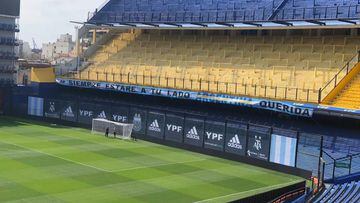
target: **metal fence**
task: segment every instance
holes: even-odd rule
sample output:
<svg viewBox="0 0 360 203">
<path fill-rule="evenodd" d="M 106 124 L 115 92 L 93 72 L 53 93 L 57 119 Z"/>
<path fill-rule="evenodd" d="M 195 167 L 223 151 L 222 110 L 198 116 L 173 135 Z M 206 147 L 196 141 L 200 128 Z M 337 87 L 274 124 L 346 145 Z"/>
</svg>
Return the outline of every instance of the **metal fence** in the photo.
<svg viewBox="0 0 360 203">
<path fill-rule="evenodd" d="M 325 178 L 328 179 L 333 179 L 360 172 L 360 153 L 356 154 L 350 154 L 340 158 L 334 158 L 331 154 L 324 151 L 325 165 L 325 173 L 326 171 Z"/>
<path fill-rule="evenodd" d="M 215 93 L 219 93 L 231 95 L 242 95 L 266 98 L 272 98 L 284 100 L 299 101 L 317 103 L 319 96 L 319 90 L 313 89 L 307 89 L 291 87 L 287 87 L 263 85 L 240 83 L 225 82 L 212 80 L 198 79 L 190 79 L 159 76 L 148 76 L 130 73 L 106 73 L 87 70 L 89 71 L 76 72 L 62 76 L 62 78 L 78 79 L 81 80 L 96 81 L 114 83 L 120 83 L 145 86 L 158 87 L 172 89 L 178 89 L 194 91 L 201 91 Z"/>
<path fill-rule="evenodd" d="M 347 76 L 360 60 L 360 51 L 358 51 L 358 52 L 350 61 L 346 63 L 342 69 L 340 69 L 338 73 L 323 87 L 319 90 L 319 102 L 323 101 L 333 89 L 337 87 L 342 80 Z"/>
<path fill-rule="evenodd" d="M 137 85 L 159 87 L 173 89 L 178 89 L 194 91 L 204 91 L 214 93 L 220 93 L 232 95 L 242 95 L 267 98 L 305 102 L 316 103 L 321 103 L 340 83 L 352 70 L 360 60 L 360 50 L 359 52 L 339 70 L 331 80 L 322 87 L 318 89 L 311 89 L 291 87 L 271 86 L 272 85 L 251 84 L 231 82 L 226 82 L 219 80 L 191 79 L 162 76 L 160 74 L 148 75 L 144 75 L 127 72 L 128 73 L 110 73 L 102 71 L 88 70 L 84 70 L 93 63 L 84 62 L 82 68 L 77 68 L 76 65 L 69 68 L 60 67 L 56 69 L 58 75 L 64 78 L 76 79 L 94 81 L 123 83 Z M 160 70 L 164 68 L 159 67 Z"/>
<path fill-rule="evenodd" d="M 318 176 L 319 168 L 319 161 L 321 154 L 322 141 L 322 137 L 319 135 L 310 134 L 306 133 L 301 133 L 299 137 L 298 143 L 297 162 L 297 167 L 307 170 L 311 170 L 313 175 L 317 177 Z"/>
</svg>

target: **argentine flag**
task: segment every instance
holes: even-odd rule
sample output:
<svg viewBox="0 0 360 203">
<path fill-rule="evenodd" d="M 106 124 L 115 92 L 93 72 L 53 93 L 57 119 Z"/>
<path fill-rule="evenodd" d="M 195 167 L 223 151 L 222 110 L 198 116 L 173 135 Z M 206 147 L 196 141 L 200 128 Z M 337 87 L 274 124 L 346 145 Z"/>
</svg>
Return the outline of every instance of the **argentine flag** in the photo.
<svg viewBox="0 0 360 203">
<path fill-rule="evenodd" d="M 289 137 L 273 134 L 271 139 L 270 160 L 271 162 L 280 164 L 294 167 L 295 166 L 296 148 L 297 140 L 298 139 Z"/>
</svg>

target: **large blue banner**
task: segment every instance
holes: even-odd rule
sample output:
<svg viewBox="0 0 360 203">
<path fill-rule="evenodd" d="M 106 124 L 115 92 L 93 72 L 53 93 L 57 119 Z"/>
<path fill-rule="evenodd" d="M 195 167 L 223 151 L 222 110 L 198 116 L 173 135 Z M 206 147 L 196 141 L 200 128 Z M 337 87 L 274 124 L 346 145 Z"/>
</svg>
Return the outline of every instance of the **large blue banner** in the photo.
<svg viewBox="0 0 360 203">
<path fill-rule="evenodd" d="M 115 83 L 101 82 L 87 81 L 67 79 L 56 79 L 57 83 L 61 85 L 74 87 L 95 89 L 108 90 L 115 91 L 123 93 L 131 93 L 135 94 L 168 97 L 172 98 L 192 100 L 213 103 L 220 103 L 241 106 L 245 106 L 275 111 L 287 114 L 305 117 L 313 117 L 313 112 L 316 107 L 315 105 L 293 103 L 295 102 L 278 101 L 263 99 L 246 97 L 232 96 L 233 95 L 216 94 L 204 92 L 197 92 L 160 88 L 151 87 L 145 86 L 139 86 Z"/>
</svg>

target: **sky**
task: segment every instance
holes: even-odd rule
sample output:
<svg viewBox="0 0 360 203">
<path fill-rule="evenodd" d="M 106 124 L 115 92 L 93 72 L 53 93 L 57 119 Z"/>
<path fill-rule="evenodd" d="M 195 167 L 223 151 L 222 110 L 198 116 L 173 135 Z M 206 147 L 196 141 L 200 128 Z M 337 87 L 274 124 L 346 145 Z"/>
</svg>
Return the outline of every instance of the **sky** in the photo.
<svg viewBox="0 0 360 203">
<path fill-rule="evenodd" d="M 32 48 L 32 40 L 34 37 L 39 49 L 42 45 L 42 43 L 54 42 L 58 38 L 60 34 L 64 34 L 69 33 L 73 35 L 73 39 L 75 39 L 75 24 L 70 23 L 69 21 L 83 22 L 87 20 L 88 12 L 94 10 L 102 5 L 107 0 L 21 0 L 21 6 L 19 23 L 20 25 L 20 31 L 19 38 L 30 43 Z"/>
</svg>

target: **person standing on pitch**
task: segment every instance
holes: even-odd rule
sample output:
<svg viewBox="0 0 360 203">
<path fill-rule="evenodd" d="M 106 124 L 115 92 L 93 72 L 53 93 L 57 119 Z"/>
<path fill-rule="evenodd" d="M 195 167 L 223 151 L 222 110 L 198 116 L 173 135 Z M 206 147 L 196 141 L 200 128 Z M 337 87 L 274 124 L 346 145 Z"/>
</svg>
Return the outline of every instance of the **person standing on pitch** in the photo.
<svg viewBox="0 0 360 203">
<path fill-rule="evenodd" d="M 116 137 L 116 128 L 114 128 L 114 130 L 113 135 L 115 139 Z"/>
<path fill-rule="evenodd" d="M 137 139 L 135 135 L 133 134 L 131 134 L 131 137 L 133 141 L 137 141 Z"/>
<path fill-rule="evenodd" d="M 108 137 L 109 133 L 109 128 L 106 128 L 105 135 L 105 137 Z"/>
</svg>

